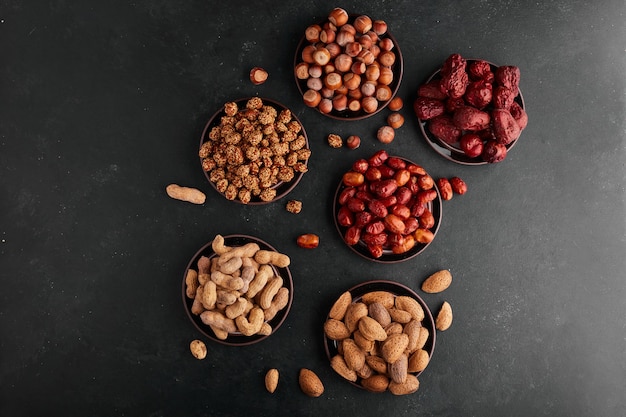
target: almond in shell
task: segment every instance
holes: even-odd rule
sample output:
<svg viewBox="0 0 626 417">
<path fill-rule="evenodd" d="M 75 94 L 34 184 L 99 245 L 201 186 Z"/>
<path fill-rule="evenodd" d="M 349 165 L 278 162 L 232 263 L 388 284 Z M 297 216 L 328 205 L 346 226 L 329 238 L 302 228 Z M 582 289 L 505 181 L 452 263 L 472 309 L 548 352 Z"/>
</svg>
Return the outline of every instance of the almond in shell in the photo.
<svg viewBox="0 0 626 417">
<path fill-rule="evenodd" d="M 412 375 L 413 374 L 408 374 L 406 379 L 404 383 L 397 383 L 393 381 L 390 381 L 389 386 L 389 390 L 392 394 L 397 395 L 405 395 L 410 394 L 416 392 L 419 388 L 419 381 L 416 376 Z"/>
<path fill-rule="evenodd" d="M 349 337 L 351 333 L 347 327 L 344 322 L 336 319 L 328 318 L 324 324 L 324 331 L 327 337 L 332 340 L 341 340 L 345 339 Z"/>
<path fill-rule="evenodd" d="M 436 272 L 430 276 L 423 282 L 421 287 L 424 292 L 429 293 L 439 293 L 447 289 L 451 285 L 452 279 L 452 275 L 449 270 L 441 270 Z"/>
<path fill-rule="evenodd" d="M 409 340 L 408 336 L 403 333 L 391 335 L 386 339 L 382 345 L 382 349 L 381 350 L 382 356 L 388 363 L 392 363 L 399 359 L 401 355 L 403 355 L 405 350 L 408 346 Z"/>
<path fill-rule="evenodd" d="M 277 387 L 279 379 L 279 373 L 277 369 L 273 368 L 269 370 L 268 370 L 265 376 L 265 384 L 266 390 L 270 393 L 274 393 Z"/>
<path fill-rule="evenodd" d="M 302 368 L 299 373 L 299 377 L 298 381 L 301 389 L 304 394 L 310 397 L 316 398 L 322 395 L 324 391 L 324 387 L 322 382 L 318 376 L 313 371 L 306 368 Z"/>
<path fill-rule="evenodd" d="M 446 301 L 442 305 L 438 313 L 436 319 L 435 324 L 436 329 L 440 331 L 444 331 L 448 329 L 452 324 L 453 316 L 451 305 Z"/>
<path fill-rule="evenodd" d="M 336 301 L 331 308 L 329 313 L 329 317 L 335 319 L 339 320 L 343 320 L 345 315 L 348 308 L 352 302 L 352 297 L 350 291 L 345 291 Z"/>
<path fill-rule="evenodd" d="M 358 328 L 361 333 L 366 339 L 374 341 L 383 341 L 387 339 L 387 334 L 382 326 L 377 321 L 372 318 L 368 316 L 362 316 L 358 323 Z"/>
<path fill-rule="evenodd" d="M 349 368 L 344 359 L 345 358 L 338 354 L 331 358 L 331 368 L 338 374 L 349 381 L 354 382 L 357 380 L 357 373 L 353 370 Z"/>
<path fill-rule="evenodd" d="M 419 349 L 413 353 L 409 358 L 408 363 L 408 372 L 414 373 L 423 371 L 427 366 L 429 362 L 430 357 L 427 351 L 423 349 Z"/>
<path fill-rule="evenodd" d="M 366 378 L 361 381 L 361 385 L 367 390 L 371 392 L 385 392 L 389 385 L 389 379 L 386 375 L 382 374 L 377 374 L 367 378 Z"/>
</svg>

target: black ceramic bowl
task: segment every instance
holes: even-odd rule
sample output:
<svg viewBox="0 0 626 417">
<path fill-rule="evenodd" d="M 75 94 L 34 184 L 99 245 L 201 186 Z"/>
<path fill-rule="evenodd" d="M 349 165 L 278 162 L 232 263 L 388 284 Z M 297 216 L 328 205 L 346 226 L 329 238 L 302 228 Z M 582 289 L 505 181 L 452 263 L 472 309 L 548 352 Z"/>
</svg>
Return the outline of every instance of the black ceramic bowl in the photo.
<svg viewBox="0 0 626 417">
<path fill-rule="evenodd" d="M 325 116 L 338 120 L 361 120 L 372 116 L 382 111 L 397 94 L 403 75 L 403 55 L 396 39 L 388 29 L 384 34 L 380 35 L 374 44 L 379 44 L 381 40 L 391 41 L 393 44 L 391 51 L 395 56 L 395 62 L 390 67 L 393 75 L 393 79 L 388 85 L 391 91 L 391 96 L 388 100 L 380 101 L 375 111 L 371 112 L 367 112 L 362 109 L 354 111 L 348 108 L 341 110 L 334 108 L 329 112 L 321 111 L 316 105 L 315 109 Z M 309 88 L 307 79 L 303 79 L 299 77 L 296 69 L 299 64 L 303 62 L 303 52 L 306 47 L 315 44 L 320 45 L 319 42 L 310 42 L 304 35 L 296 48 L 294 60 L 294 74 L 297 87 L 302 96 Z M 330 62 L 336 72 L 343 76 L 348 73 L 352 70 L 340 71 L 333 65 L 334 56 Z M 348 25 L 352 25 L 359 14 L 350 14 L 348 22 Z M 321 27 L 328 23 L 328 20 L 316 23 Z M 360 74 L 362 81 L 366 81 L 366 74 Z M 363 58 L 354 57 L 353 63 Z M 340 31 L 342 27 L 339 27 L 336 33 Z M 343 46 L 341 51 L 345 51 L 345 46 Z M 331 42 L 336 46 L 338 42 Z"/>
<path fill-rule="evenodd" d="M 258 195 L 252 194 L 250 200 L 245 202 L 237 195 L 232 195 L 218 186 L 217 181 L 213 176 L 217 176 L 220 167 L 215 164 L 216 152 L 212 151 L 206 157 L 200 156 L 201 168 L 210 185 L 219 193 L 226 198 L 238 203 L 252 205 L 259 205 L 271 203 L 280 199 L 285 196 L 295 188 L 302 178 L 306 170 L 308 158 L 297 160 L 305 169 L 295 170 L 291 180 L 278 181 L 270 187 L 276 194 L 270 199 L 263 199 Z M 264 105 L 273 108 L 278 115 L 284 110 L 290 112 L 291 120 L 301 129 L 297 132 L 298 140 L 304 142 L 303 149 L 309 151 L 308 137 L 304 128 L 297 116 L 284 105 L 276 101 L 266 98 L 261 98 Z M 200 153 L 205 142 L 211 142 L 210 136 L 212 129 L 221 125 L 224 117 L 226 116 L 225 105 L 210 117 L 204 128 L 200 140 Z M 242 151 L 236 163 L 228 164 L 230 170 L 234 171 L 237 166 L 249 165 L 253 161 Z M 237 105 L 239 109 L 243 109 L 252 97 L 233 100 Z M 283 132 L 277 132 L 281 142 L 286 142 Z M 261 169 L 265 163 L 260 163 L 262 157 L 254 160 Z M 245 135 L 240 133 L 244 137 L 237 145 L 237 147 L 245 142 Z M 222 138 L 215 142 L 220 143 L 229 142 Z M 255 176 L 252 172 L 246 176 Z M 237 115 L 238 120 L 243 118 Z M 223 155 L 229 155 L 225 151 Z M 242 124 L 241 129 L 245 129 Z"/>
<path fill-rule="evenodd" d="M 453 162 L 464 165 L 483 165 L 488 164 L 480 156 L 472 158 L 465 154 L 461 148 L 458 142 L 451 144 L 441 140 L 431 133 L 428 129 L 428 121 L 422 120 L 418 118 L 419 126 L 423 136 L 429 145 L 440 155 Z M 440 69 L 438 69 L 424 82 L 427 83 L 441 78 Z M 520 105 L 522 109 L 525 109 L 525 104 L 521 89 L 515 100 Z M 507 153 L 513 148 L 519 139 L 519 137 L 507 145 Z M 498 66 L 490 62 L 489 64 L 493 73 L 497 70 Z M 476 59 L 467 59 L 467 64 L 477 61 Z M 493 108 L 490 104 L 483 110 L 488 111 Z"/>
<path fill-rule="evenodd" d="M 422 348 L 428 353 L 429 361 L 432 359 L 435 347 L 436 335 L 435 321 L 429 308 L 422 298 L 414 291 L 409 287 L 394 281 L 386 280 L 373 280 L 358 284 L 348 290 L 351 294 L 353 303 L 360 302 L 363 296 L 368 293 L 376 291 L 383 291 L 391 293 L 395 296 L 407 296 L 416 300 L 421 306 L 424 312 L 424 317 L 421 323 L 422 327 L 428 330 L 428 337 Z M 329 360 L 338 354 L 338 342 L 329 338 L 324 334 L 324 347 Z M 360 388 L 364 388 L 361 384 L 360 378 L 355 381 L 350 383 Z M 424 370 L 411 373 L 417 378 Z"/>
<path fill-rule="evenodd" d="M 389 263 L 387 264 L 402 262 L 412 259 L 424 251 L 429 246 L 432 241 L 425 243 L 417 243 L 409 250 L 403 253 L 394 253 L 390 248 L 385 246 L 381 257 L 374 257 L 368 248 L 366 243 L 361 239 L 354 245 L 346 245 L 356 254 L 368 260 L 380 263 Z M 430 230 L 435 238 L 441 224 L 442 218 L 442 202 L 440 193 L 435 182 L 433 188 L 437 193 L 437 197 L 433 200 L 426 203 L 426 208 L 432 213 L 435 224 Z M 342 207 L 339 201 L 340 196 L 346 187 L 342 181 L 340 181 L 335 193 L 333 201 L 333 217 L 337 231 L 345 242 L 345 235 L 348 227 L 342 226 L 338 220 L 339 211 Z M 414 164 L 415 163 L 405 158 L 397 157 L 408 163 Z"/>
<path fill-rule="evenodd" d="M 188 271 L 191 269 L 197 270 L 197 262 L 203 255 L 211 259 L 216 255 L 212 248 L 212 241 L 211 241 L 198 250 L 193 256 L 189 262 L 183 274 L 182 289 L 182 300 L 187 315 L 196 329 L 207 338 L 219 343 L 232 346 L 239 346 L 250 345 L 262 341 L 278 330 L 285 320 L 288 315 L 292 305 L 293 299 L 293 281 L 291 273 L 288 267 L 282 268 L 272 266 L 275 274 L 283 279 L 283 286 L 289 290 L 289 301 L 285 308 L 279 311 L 274 318 L 268 322 L 272 328 L 272 333 L 269 335 L 258 335 L 246 336 L 238 332 L 229 334 L 226 339 L 221 339 L 217 337 L 210 327 L 204 324 L 198 315 L 192 313 L 191 309 L 194 300 L 188 297 L 186 293 L 186 279 Z M 270 244 L 256 237 L 245 235 L 228 235 L 223 237 L 225 246 L 242 246 L 251 242 L 258 244 L 260 249 L 276 251 Z"/>
</svg>

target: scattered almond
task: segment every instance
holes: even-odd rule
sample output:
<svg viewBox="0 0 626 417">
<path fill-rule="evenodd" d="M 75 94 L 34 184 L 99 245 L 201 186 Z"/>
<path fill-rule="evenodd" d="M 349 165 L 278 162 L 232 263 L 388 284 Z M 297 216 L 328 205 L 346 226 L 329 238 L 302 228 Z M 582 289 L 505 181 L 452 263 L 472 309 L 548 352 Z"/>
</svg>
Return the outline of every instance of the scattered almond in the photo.
<svg viewBox="0 0 626 417">
<path fill-rule="evenodd" d="M 450 285 L 452 281 L 452 276 L 449 270 L 441 270 L 436 272 L 427 278 L 422 284 L 422 290 L 427 293 L 438 293 L 443 291 L 447 289 Z"/>
<path fill-rule="evenodd" d="M 313 371 L 306 368 L 302 368 L 299 373 L 299 383 L 300 387 L 304 394 L 310 397 L 316 398 L 322 395 L 324 391 L 324 387 L 322 382 L 320 379 Z"/>
<path fill-rule="evenodd" d="M 277 369 L 273 368 L 269 370 L 268 371 L 265 376 L 265 386 L 268 392 L 270 393 L 274 393 L 277 387 L 279 379 L 279 373 Z"/>
<path fill-rule="evenodd" d="M 441 307 L 437 315 L 435 324 L 436 329 L 440 331 L 444 331 L 448 329 L 452 324 L 453 316 L 451 306 L 448 302 L 444 302 Z"/>
</svg>

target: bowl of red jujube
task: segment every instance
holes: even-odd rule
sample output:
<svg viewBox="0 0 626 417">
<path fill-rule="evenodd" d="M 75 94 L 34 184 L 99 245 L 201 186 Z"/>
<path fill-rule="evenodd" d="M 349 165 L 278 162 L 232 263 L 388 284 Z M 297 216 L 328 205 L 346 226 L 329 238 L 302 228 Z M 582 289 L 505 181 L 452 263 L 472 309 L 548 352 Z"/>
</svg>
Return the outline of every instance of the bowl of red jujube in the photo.
<svg viewBox="0 0 626 417">
<path fill-rule="evenodd" d="M 379 150 L 367 159 L 357 159 L 343 175 L 335 194 L 333 208 L 335 223 L 338 231 L 349 248 L 362 257 L 376 262 L 387 263 L 402 262 L 417 256 L 432 242 L 440 226 L 442 215 L 441 197 L 435 181 L 420 165 L 402 157 L 389 155 L 385 150 Z"/>
<path fill-rule="evenodd" d="M 485 60 L 477 59 L 465 59 L 459 54 L 453 54 L 448 57 L 440 68 L 418 88 L 417 97 L 413 105 L 414 111 L 420 121 L 420 128 L 425 138 L 434 150 L 446 158 L 457 163 L 468 165 L 477 165 L 501 162 L 518 140 L 528 121 L 524 100 L 519 87 L 520 79 L 520 68 L 512 65 L 497 66 Z"/>
</svg>

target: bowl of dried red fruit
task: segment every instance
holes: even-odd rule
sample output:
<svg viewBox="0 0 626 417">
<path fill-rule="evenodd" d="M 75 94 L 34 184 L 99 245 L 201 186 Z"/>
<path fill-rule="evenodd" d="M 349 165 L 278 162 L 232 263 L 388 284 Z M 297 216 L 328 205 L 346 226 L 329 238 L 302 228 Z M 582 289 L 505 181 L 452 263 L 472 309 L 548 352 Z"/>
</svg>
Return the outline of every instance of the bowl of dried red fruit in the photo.
<svg viewBox="0 0 626 417">
<path fill-rule="evenodd" d="M 413 394 L 419 387 L 418 377 L 426 369 L 433 355 L 436 338 L 435 322 L 428 306 L 411 288 L 397 282 L 386 280 L 375 280 L 361 283 L 345 291 L 334 301 L 324 324 L 324 345 L 333 370 L 354 385 L 372 392 L 382 392 L 389 391 L 395 395 Z"/>
<path fill-rule="evenodd" d="M 201 135 L 199 153 L 200 163 L 204 174 L 212 187 L 228 200 L 244 204 L 256 205 L 271 203 L 283 197 L 293 190 L 308 170 L 308 160 L 311 154 L 306 131 L 297 116 L 281 103 L 267 98 L 253 97 L 229 101 L 209 119 Z"/>
<path fill-rule="evenodd" d="M 306 105 L 329 117 L 340 120 L 357 120 L 369 117 L 385 108 L 398 91 L 403 74 L 403 58 L 397 41 L 388 29 L 387 23 L 383 20 L 376 20 L 365 14 L 350 14 L 342 8 L 334 8 L 325 20 L 308 26 L 296 49 L 294 61 L 294 72 L 296 83 Z"/>
<path fill-rule="evenodd" d="M 293 279 L 289 268 L 290 260 L 288 256 L 279 252 L 264 240 L 248 235 L 216 235 L 213 240 L 201 247 L 191 258 L 184 272 L 182 284 L 182 299 L 185 310 L 194 327 L 206 337 L 218 343 L 233 346 L 250 345 L 261 341 L 275 333 L 285 320 L 291 308 L 293 300 Z"/>
<path fill-rule="evenodd" d="M 519 87 L 520 79 L 520 68 L 511 65 L 497 66 L 490 62 L 479 59 L 466 59 L 458 54 L 452 54 L 445 61 L 418 89 L 414 110 L 418 118 L 420 129 L 425 139 L 434 150 L 445 158 L 457 163 L 467 165 L 478 165 L 501 162 L 515 145 L 528 122 L 528 118 L 523 97 Z"/>
<path fill-rule="evenodd" d="M 416 163 L 404 158 L 390 155 L 384 150 L 379 150 L 368 159 L 359 159 L 354 162 L 349 170 L 344 173 L 335 193 L 333 209 L 336 228 L 349 248 L 357 254 L 372 261 L 384 263 L 393 263 L 409 260 L 424 251 L 434 239 L 440 226 L 442 217 L 442 200 L 435 181 L 424 169 Z"/>
</svg>

